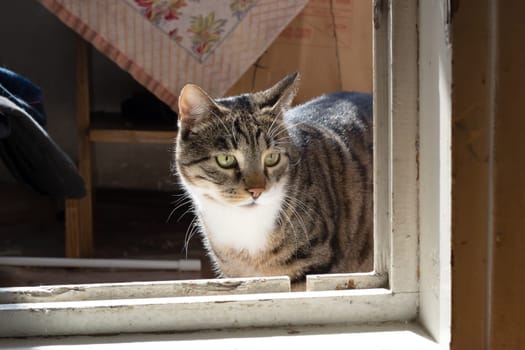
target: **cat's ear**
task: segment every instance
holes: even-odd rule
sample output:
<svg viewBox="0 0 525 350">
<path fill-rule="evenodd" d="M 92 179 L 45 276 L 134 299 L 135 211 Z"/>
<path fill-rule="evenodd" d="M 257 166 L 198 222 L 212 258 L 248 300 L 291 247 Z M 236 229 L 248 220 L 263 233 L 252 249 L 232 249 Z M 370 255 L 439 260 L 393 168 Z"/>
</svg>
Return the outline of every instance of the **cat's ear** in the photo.
<svg viewBox="0 0 525 350">
<path fill-rule="evenodd" d="M 202 89 L 198 86 L 193 84 L 188 84 L 183 87 L 179 96 L 178 104 L 179 110 L 179 118 L 182 127 L 186 127 L 190 129 L 199 121 L 206 116 L 214 112 L 212 111 L 219 108 L 213 99 Z"/>
<path fill-rule="evenodd" d="M 255 102 L 262 108 L 282 109 L 286 110 L 290 108 L 297 91 L 300 78 L 299 72 L 294 72 L 286 77 L 270 88 L 261 92 L 255 94 Z"/>
</svg>

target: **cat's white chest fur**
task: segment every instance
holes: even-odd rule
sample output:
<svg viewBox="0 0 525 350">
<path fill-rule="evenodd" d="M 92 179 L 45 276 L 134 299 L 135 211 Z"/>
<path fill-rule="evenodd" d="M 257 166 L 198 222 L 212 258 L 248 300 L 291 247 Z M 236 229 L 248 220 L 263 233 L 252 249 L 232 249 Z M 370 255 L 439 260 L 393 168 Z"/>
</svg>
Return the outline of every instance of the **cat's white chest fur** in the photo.
<svg viewBox="0 0 525 350">
<path fill-rule="evenodd" d="M 243 250 L 251 254 L 255 254 L 266 248 L 268 239 L 277 224 L 277 218 L 279 214 L 284 196 L 282 186 L 277 185 L 270 191 L 262 195 L 255 205 L 242 207 L 228 206 L 222 204 L 216 201 L 198 195 L 199 212 L 206 227 L 206 233 L 211 244 L 223 248 L 229 248 L 237 250 Z"/>
</svg>

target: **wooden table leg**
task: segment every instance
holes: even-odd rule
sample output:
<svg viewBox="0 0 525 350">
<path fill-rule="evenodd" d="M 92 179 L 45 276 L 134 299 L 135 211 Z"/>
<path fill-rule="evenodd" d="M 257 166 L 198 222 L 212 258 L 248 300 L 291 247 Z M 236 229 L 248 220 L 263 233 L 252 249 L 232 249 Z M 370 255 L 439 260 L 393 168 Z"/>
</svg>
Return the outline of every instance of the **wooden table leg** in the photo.
<svg viewBox="0 0 525 350">
<path fill-rule="evenodd" d="M 92 203 L 92 146 L 89 137 L 90 119 L 89 72 L 88 45 L 85 40 L 79 37 L 77 46 L 76 89 L 76 115 L 77 127 L 79 172 L 85 181 L 86 189 L 86 196 L 78 200 L 66 200 L 65 208 L 66 220 L 66 257 L 87 257 L 93 255 L 93 226 Z"/>
</svg>

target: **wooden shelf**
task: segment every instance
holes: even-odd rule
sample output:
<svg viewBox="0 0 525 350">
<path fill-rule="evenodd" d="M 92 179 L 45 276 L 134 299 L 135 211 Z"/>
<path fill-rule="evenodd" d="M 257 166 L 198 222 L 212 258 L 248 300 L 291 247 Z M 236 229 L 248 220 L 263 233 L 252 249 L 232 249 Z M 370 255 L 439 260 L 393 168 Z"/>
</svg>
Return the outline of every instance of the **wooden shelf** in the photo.
<svg viewBox="0 0 525 350">
<path fill-rule="evenodd" d="M 151 143 L 170 144 L 174 143 L 176 135 L 176 128 L 174 124 L 172 126 L 168 121 L 156 120 L 130 120 L 126 119 L 117 113 L 111 113 L 95 112 L 91 114 L 91 125 L 89 133 L 89 139 L 93 142 L 122 143 L 134 143 L 138 144 L 147 143 Z"/>
<path fill-rule="evenodd" d="M 158 131 L 125 130 L 90 130 L 89 137 L 92 142 L 121 143 L 134 143 L 138 144 L 149 143 L 170 144 L 175 142 L 176 132 Z"/>
<path fill-rule="evenodd" d="M 89 44 L 79 37 L 77 46 L 76 71 L 77 75 L 76 98 L 77 110 L 76 114 L 78 143 L 78 160 L 79 172 L 85 180 L 86 196 L 80 199 L 67 199 L 65 204 L 66 228 L 66 257 L 92 257 L 94 253 L 93 238 L 93 185 L 92 176 L 94 164 L 93 159 L 93 142 L 143 144 L 149 143 L 166 144 L 174 144 L 176 136 L 176 121 L 168 117 L 158 116 L 137 119 L 125 118 L 117 113 L 91 112 L 90 107 L 90 81 Z"/>
</svg>

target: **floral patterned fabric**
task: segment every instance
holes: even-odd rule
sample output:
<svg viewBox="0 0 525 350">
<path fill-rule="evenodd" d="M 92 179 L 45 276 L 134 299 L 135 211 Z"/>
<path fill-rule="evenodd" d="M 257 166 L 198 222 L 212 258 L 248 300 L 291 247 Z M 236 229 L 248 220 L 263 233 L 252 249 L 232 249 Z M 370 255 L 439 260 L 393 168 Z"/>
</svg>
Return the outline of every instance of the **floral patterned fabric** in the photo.
<svg viewBox="0 0 525 350">
<path fill-rule="evenodd" d="M 179 90 L 188 82 L 198 84 L 215 97 L 222 96 L 262 54 L 306 4 L 307 0 L 84 0 L 39 0 L 42 5 L 54 14 L 67 25 L 79 33 L 97 49 L 106 55 L 163 101 L 176 110 Z"/>
<path fill-rule="evenodd" d="M 238 24 L 258 0 L 215 0 L 212 7 L 209 1 L 181 0 L 125 0 L 133 7 L 181 46 L 190 52 L 198 61 L 203 61 Z"/>
</svg>

